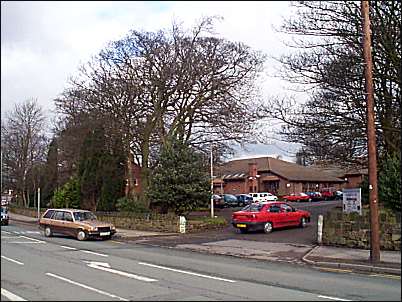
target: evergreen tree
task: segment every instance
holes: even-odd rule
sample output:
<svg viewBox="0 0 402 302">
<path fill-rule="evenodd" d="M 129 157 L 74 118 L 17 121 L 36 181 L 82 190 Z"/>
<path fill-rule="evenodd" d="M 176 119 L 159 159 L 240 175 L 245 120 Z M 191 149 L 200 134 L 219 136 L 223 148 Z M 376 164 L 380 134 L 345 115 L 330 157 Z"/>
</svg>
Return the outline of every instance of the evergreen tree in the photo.
<svg viewBox="0 0 402 302">
<path fill-rule="evenodd" d="M 82 146 L 78 172 L 81 188 L 81 197 L 82 195 L 81 207 L 89 209 L 96 210 L 98 201 L 100 196 L 102 181 L 102 164 L 103 148 L 105 147 L 104 132 L 103 128 L 94 128 L 87 136 Z"/>
<path fill-rule="evenodd" d="M 58 149 L 57 139 L 53 138 L 49 145 L 48 151 L 47 158 L 44 170 L 44 185 L 42 191 L 42 198 L 45 205 L 46 205 L 50 202 L 55 190 L 57 189 L 58 181 L 58 154 L 57 147 Z"/>
<path fill-rule="evenodd" d="M 195 152 L 187 145 L 174 139 L 173 142 L 168 143 L 164 146 L 160 155 L 159 162 L 153 173 L 150 186 L 147 194 L 151 202 L 161 207 L 165 210 L 171 209 L 177 214 L 185 214 L 197 207 L 207 205 L 210 197 L 210 184 L 207 170 L 201 156 Z"/>
</svg>

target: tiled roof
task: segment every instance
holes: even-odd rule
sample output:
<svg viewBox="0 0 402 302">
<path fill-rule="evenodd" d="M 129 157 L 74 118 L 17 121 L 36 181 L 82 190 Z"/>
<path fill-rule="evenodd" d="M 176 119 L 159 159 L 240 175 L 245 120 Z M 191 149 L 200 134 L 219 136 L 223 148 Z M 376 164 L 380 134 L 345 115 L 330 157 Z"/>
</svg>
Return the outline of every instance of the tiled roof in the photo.
<svg viewBox="0 0 402 302">
<path fill-rule="evenodd" d="M 334 176 L 333 174 L 318 168 L 308 167 L 270 157 L 264 157 L 262 158 L 253 158 L 236 160 L 230 161 L 217 168 L 216 168 L 219 175 L 224 175 L 243 174 L 248 175 L 249 167 L 249 163 L 256 163 L 258 173 L 271 172 L 291 181 L 314 181 L 337 182 L 343 182 L 344 180 Z"/>
</svg>

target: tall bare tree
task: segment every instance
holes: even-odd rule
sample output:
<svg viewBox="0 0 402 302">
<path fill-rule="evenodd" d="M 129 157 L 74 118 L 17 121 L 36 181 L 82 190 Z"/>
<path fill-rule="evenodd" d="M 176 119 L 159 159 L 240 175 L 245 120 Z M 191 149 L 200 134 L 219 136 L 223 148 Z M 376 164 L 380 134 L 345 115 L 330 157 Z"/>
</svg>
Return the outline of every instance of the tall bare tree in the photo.
<svg viewBox="0 0 402 302">
<path fill-rule="evenodd" d="M 299 88 L 309 93 L 310 97 L 300 106 L 293 100 L 281 98 L 272 99 L 266 109 L 266 115 L 277 118 L 285 122 L 286 126 L 281 130 L 286 140 L 305 144 L 303 151 L 311 158 L 351 164 L 361 163 L 367 156 L 366 127 L 366 107 L 364 93 L 362 41 L 360 2 L 352 1 L 300 1 L 294 3 L 297 8 L 297 15 L 284 23 L 280 31 L 292 34 L 294 39 L 291 45 L 297 51 L 290 55 L 282 56 L 279 60 L 282 64 L 282 77 L 293 83 L 299 84 Z M 401 18 L 401 1 L 371 1 L 371 9 L 373 52 L 377 139 L 379 155 L 400 153 L 401 77 L 401 42 L 400 38 Z"/>
<path fill-rule="evenodd" d="M 90 62 L 81 68 L 79 76 L 71 82 L 70 94 L 82 93 L 78 103 L 74 104 L 74 108 L 102 116 L 109 124 L 109 129 L 118 129 L 125 140 L 128 156 L 128 164 L 132 163 L 130 157 L 132 153 L 142 168 L 141 184 L 144 192 L 148 187 L 149 168 L 153 150 L 158 150 L 171 136 L 183 141 L 202 148 L 214 141 L 245 140 L 249 134 L 255 115 L 253 111 L 257 97 L 255 81 L 263 67 L 264 56 L 243 44 L 212 37 L 210 33 L 212 18 L 205 18 L 189 33 L 184 31 L 175 23 L 170 31 L 146 32 L 131 31 L 127 37 L 112 43 Z M 61 97 L 55 103 L 62 113 L 68 114 L 72 106 L 71 98 Z"/>
<path fill-rule="evenodd" d="M 5 122 L 2 125 L 1 148 L 3 163 L 9 173 L 9 177 L 14 180 L 16 192 L 21 198 L 20 200 L 25 207 L 29 206 L 29 196 L 33 189 L 29 185 L 30 181 L 29 176 L 33 176 L 31 180 L 37 188 L 38 180 L 38 173 L 35 174 L 34 167 L 45 160 L 46 140 L 45 132 L 46 120 L 41 107 L 38 103 L 36 99 L 30 99 L 26 101 L 15 105 L 14 109 L 7 114 Z"/>
</svg>

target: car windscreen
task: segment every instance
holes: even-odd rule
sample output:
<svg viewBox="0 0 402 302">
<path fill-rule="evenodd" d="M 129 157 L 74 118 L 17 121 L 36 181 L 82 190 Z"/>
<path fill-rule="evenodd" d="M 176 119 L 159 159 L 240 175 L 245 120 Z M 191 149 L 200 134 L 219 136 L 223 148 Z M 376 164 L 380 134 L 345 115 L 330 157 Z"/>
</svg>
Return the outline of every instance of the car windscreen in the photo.
<svg viewBox="0 0 402 302">
<path fill-rule="evenodd" d="M 91 212 L 74 212 L 74 217 L 75 221 L 93 220 L 96 220 L 96 216 Z"/>
<path fill-rule="evenodd" d="M 263 206 L 263 204 L 250 204 L 252 205 L 248 205 L 243 208 L 242 207 L 242 211 L 253 212 L 257 212 L 261 211 L 261 210 Z"/>
</svg>

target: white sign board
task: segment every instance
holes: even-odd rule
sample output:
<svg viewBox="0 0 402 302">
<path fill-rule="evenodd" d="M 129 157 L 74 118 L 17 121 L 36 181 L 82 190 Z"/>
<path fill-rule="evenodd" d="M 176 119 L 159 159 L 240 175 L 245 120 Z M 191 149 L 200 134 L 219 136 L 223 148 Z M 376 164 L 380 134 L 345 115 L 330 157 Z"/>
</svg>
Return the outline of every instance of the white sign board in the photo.
<svg viewBox="0 0 402 302">
<path fill-rule="evenodd" d="M 343 189 L 343 212 L 348 213 L 357 212 L 361 215 L 362 215 L 361 196 L 361 188 L 354 188 L 352 189 Z"/>
<path fill-rule="evenodd" d="M 181 233 L 185 233 L 186 231 L 186 220 L 184 216 L 180 216 L 179 219 L 179 232 Z"/>
</svg>

